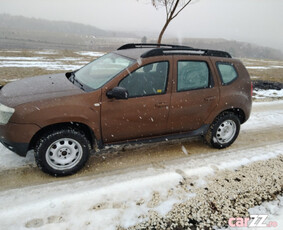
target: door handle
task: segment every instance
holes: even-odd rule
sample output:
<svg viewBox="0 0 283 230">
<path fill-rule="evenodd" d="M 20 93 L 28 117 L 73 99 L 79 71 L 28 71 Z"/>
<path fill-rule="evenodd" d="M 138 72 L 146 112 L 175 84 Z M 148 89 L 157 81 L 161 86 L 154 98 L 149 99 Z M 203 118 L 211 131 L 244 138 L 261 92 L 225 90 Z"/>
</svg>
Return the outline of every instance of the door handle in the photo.
<svg viewBox="0 0 283 230">
<path fill-rule="evenodd" d="M 212 96 L 204 98 L 205 101 L 211 101 L 216 99 L 216 96 Z"/>
<path fill-rule="evenodd" d="M 160 102 L 154 105 L 159 108 L 168 106 L 169 105 L 165 102 Z"/>
</svg>

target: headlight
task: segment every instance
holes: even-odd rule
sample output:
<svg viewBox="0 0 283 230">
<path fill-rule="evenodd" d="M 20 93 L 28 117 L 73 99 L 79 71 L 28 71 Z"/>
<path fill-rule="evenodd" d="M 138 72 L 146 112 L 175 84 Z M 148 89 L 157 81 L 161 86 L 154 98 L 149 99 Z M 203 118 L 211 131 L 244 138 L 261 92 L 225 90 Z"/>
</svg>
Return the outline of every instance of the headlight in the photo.
<svg viewBox="0 0 283 230">
<path fill-rule="evenodd" d="M 11 108 L 0 103 L 0 124 L 4 125 L 8 123 L 9 120 L 15 111 L 15 109 L 13 108 Z"/>
</svg>

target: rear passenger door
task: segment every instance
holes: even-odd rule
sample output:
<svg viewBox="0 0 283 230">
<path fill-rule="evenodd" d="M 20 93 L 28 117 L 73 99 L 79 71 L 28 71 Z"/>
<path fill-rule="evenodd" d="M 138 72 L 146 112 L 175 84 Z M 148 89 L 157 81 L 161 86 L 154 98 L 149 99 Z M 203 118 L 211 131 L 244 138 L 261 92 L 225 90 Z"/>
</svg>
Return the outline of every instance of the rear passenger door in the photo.
<svg viewBox="0 0 283 230">
<path fill-rule="evenodd" d="M 196 56 L 181 56 L 177 57 L 174 57 L 174 77 L 168 125 L 171 132 L 182 132 L 195 130 L 200 128 L 213 110 L 216 107 L 219 100 L 219 92 L 213 72 L 212 64 L 208 58 Z"/>
</svg>

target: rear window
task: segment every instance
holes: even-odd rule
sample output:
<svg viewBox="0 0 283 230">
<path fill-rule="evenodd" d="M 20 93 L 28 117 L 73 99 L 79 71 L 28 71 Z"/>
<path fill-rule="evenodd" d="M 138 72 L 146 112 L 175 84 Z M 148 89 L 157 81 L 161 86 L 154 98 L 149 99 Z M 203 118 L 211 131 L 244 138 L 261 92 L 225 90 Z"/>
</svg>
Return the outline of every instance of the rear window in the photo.
<svg viewBox="0 0 283 230">
<path fill-rule="evenodd" d="M 224 85 L 226 85 L 234 81 L 238 76 L 238 75 L 233 64 L 229 63 L 222 63 L 218 62 L 217 65 L 218 70 L 221 77 L 222 83 Z"/>
</svg>

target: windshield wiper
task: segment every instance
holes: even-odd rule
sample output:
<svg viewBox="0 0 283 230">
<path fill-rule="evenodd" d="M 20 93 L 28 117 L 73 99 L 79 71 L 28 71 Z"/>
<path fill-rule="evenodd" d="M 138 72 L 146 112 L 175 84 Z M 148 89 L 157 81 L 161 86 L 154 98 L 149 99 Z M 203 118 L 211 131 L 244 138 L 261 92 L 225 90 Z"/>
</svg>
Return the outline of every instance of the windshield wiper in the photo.
<svg viewBox="0 0 283 230">
<path fill-rule="evenodd" d="M 84 86 L 81 82 L 77 80 L 74 72 L 69 73 L 71 74 L 70 78 L 69 79 L 73 84 L 78 85 L 81 89 L 85 91 Z"/>
</svg>

